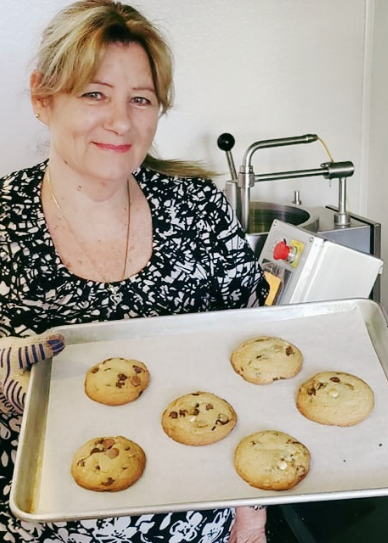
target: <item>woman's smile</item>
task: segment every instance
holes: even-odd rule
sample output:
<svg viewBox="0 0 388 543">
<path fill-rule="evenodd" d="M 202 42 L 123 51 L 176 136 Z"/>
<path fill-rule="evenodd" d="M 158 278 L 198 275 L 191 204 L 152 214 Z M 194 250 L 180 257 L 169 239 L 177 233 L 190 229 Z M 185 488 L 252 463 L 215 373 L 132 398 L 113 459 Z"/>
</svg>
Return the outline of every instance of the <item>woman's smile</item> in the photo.
<svg viewBox="0 0 388 543">
<path fill-rule="evenodd" d="M 128 144 L 121 144 L 119 145 L 106 143 L 98 142 L 93 142 L 95 146 L 97 146 L 99 149 L 104 150 L 120 153 L 126 153 L 131 149 L 132 145 Z"/>
</svg>

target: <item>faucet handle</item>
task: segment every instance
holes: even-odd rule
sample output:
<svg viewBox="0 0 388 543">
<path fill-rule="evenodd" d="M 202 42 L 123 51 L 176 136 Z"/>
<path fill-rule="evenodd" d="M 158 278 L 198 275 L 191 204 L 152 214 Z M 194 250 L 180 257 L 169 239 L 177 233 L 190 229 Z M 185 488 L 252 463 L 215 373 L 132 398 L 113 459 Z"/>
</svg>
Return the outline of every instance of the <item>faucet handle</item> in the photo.
<svg viewBox="0 0 388 543">
<path fill-rule="evenodd" d="M 232 134 L 227 133 L 223 133 L 218 137 L 217 144 L 220 149 L 224 151 L 231 151 L 235 144 L 235 140 Z"/>
<path fill-rule="evenodd" d="M 231 151 L 235 143 L 235 139 L 231 134 L 227 133 L 222 133 L 217 140 L 217 144 L 220 149 L 226 152 L 226 155 L 231 176 L 232 181 L 237 182 L 237 174 L 233 158 Z"/>
</svg>

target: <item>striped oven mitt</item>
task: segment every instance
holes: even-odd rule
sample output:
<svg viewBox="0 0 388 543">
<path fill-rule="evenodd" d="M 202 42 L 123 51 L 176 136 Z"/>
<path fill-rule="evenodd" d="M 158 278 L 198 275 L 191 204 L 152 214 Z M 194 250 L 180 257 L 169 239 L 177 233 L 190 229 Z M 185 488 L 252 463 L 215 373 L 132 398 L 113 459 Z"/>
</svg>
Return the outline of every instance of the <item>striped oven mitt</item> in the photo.
<svg viewBox="0 0 388 543">
<path fill-rule="evenodd" d="M 9 412 L 14 411 L 20 414 L 23 412 L 26 393 L 27 391 L 30 373 L 29 371 L 32 365 L 40 361 L 46 360 L 60 353 L 65 347 L 64 337 L 59 334 L 42 334 L 25 338 L 9 337 L 0 338 L 0 410 L 4 412 Z"/>
</svg>

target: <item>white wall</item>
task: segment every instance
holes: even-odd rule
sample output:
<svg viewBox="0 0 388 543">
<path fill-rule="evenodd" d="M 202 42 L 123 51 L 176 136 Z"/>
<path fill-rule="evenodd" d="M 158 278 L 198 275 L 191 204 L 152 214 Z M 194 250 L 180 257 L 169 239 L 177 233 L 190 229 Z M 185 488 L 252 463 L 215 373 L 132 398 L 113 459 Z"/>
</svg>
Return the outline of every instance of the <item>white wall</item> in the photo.
<svg viewBox="0 0 388 543">
<path fill-rule="evenodd" d="M 258 140 L 315 133 L 324 139 L 335 160 L 352 160 L 356 168 L 355 174 L 348 182 L 348 208 L 355 213 L 379 220 L 385 218 L 380 196 L 380 186 L 385 174 L 373 162 L 381 163 L 383 155 L 388 156 L 381 138 L 388 109 L 384 94 L 377 90 L 374 101 L 374 116 L 380 147 L 374 147 L 368 156 L 371 52 L 370 46 L 373 0 L 209 0 L 134 0 L 133 5 L 141 10 L 165 31 L 175 55 L 176 102 L 174 109 L 161 121 L 157 136 L 157 147 L 164 157 L 203 159 L 222 173 L 217 182 L 221 188 L 228 176 L 226 157 L 215 145 L 221 132 L 231 132 L 237 141 L 233 152 L 236 164 L 240 165 L 244 152 L 251 143 Z M 1 72 L 0 99 L 0 175 L 34 163 L 46 156 L 48 135 L 31 113 L 27 90 L 32 57 L 42 29 L 54 13 L 67 4 L 69 0 L 0 0 L 0 66 Z M 300 190 L 304 206 L 336 205 L 338 198 L 337 183 L 317 178 L 257 184 L 253 190 L 253 198 L 277 202 L 291 202 L 295 188 Z M 256 173 L 317 167 L 328 159 L 322 145 L 313 144 L 256 152 L 253 163 Z M 378 16 L 376 22 L 382 36 L 388 9 L 386 0 L 376 0 Z M 385 51 L 381 48 L 380 65 L 385 63 Z M 369 185 L 370 171 L 374 174 Z"/>
</svg>

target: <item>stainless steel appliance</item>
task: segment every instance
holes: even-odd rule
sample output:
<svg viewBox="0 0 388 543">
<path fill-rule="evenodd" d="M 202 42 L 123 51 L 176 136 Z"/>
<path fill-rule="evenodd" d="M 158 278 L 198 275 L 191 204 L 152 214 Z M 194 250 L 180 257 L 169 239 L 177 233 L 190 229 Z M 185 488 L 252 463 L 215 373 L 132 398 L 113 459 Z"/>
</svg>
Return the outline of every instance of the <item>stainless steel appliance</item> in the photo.
<svg viewBox="0 0 388 543">
<path fill-rule="evenodd" d="M 379 258 L 381 253 L 381 224 L 349 212 L 346 208 L 346 179 L 353 175 L 354 167 L 351 161 L 323 163 L 320 168 L 263 174 L 255 174 L 251 164 L 253 154 L 258 150 L 263 148 L 312 143 L 319 139 L 332 158 L 324 142 L 315 134 L 286 138 L 259 141 L 252 144 L 247 150 L 238 174 L 236 170 L 231 152 L 235 142 L 233 135 L 225 133 L 218 138 L 218 147 L 226 152 L 231 178 L 226 182 L 225 193 L 242 224 L 249 242 L 257 257 L 260 258 L 269 231 L 274 220 L 279 220 L 318 234 L 322 238 L 357 251 Z M 299 191 L 295 191 L 293 204 L 286 205 L 250 200 L 250 188 L 257 182 L 320 175 L 329 178 L 338 178 L 338 206 L 306 208 L 301 206 Z M 380 276 L 377 276 L 370 297 L 377 302 L 381 302 Z M 341 266 L 346 266 L 346 260 Z"/>
</svg>

